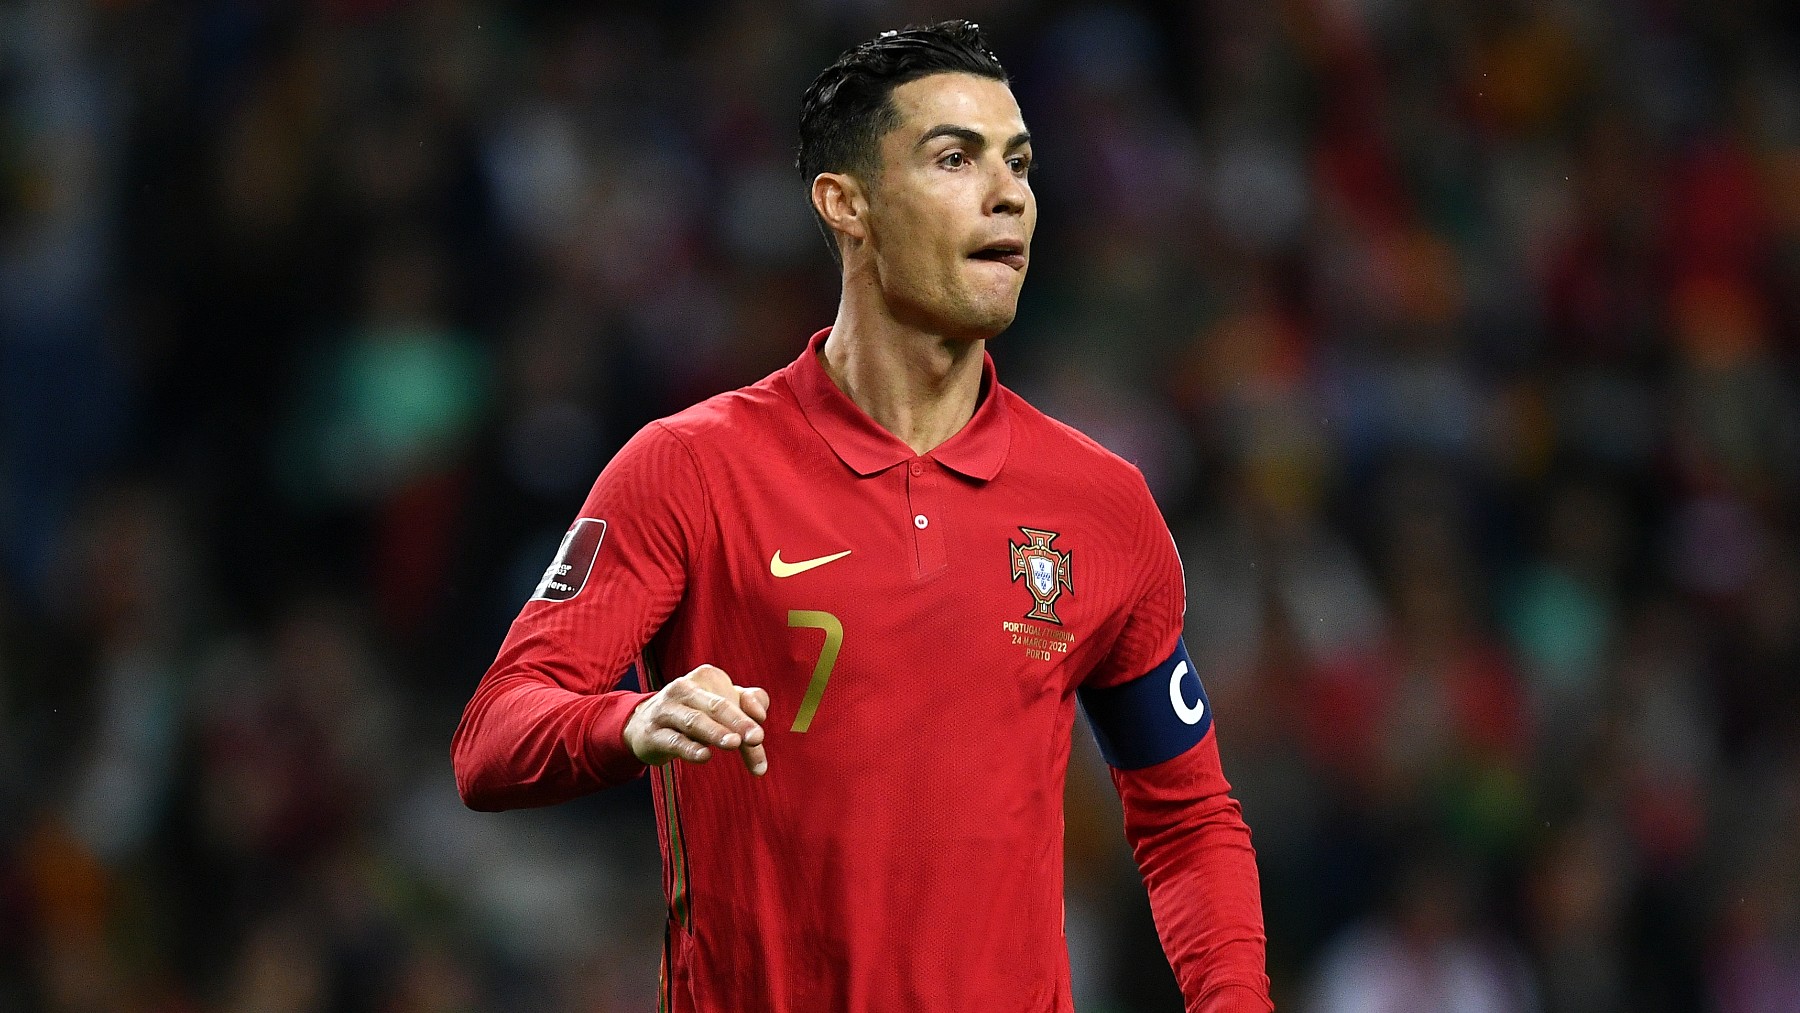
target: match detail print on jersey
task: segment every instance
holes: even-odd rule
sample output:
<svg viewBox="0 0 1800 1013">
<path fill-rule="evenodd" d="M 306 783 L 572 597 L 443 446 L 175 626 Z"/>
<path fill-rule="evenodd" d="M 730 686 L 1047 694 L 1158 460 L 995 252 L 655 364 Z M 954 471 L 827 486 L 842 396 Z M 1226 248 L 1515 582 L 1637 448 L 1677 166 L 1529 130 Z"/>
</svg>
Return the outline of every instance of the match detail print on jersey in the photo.
<svg viewBox="0 0 1800 1013">
<path fill-rule="evenodd" d="M 557 602 L 568 601 L 579 594 L 590 577 L 600 547 L 607 529 L 607 521 L 595 518 L 582 518 L 566 533 L 556 556 L 544 574 L 530 599 Z"/>
<path fill-rule="evenodd" d="M 781 557 L 781 551 L 778 549 L 770 560 L 770 571 L 776 578 L 785 578 L 799 574 L 842 558 L 849 555 L 852 550 L 846 550 L 833 554 L 795 562 L 784 561 Z"/>
<path fill-rule="evenodd" d="M 1104 757 L 1111 766 L 1123 770 L 1140 769 L 1175 758 L 1203 740 L 1212 723 L 1209 701 L 1182 641 L 1178 640 L 1174 653 L 1143 676 L 1110 688 L 1079 690 L 1079 696 Z"/>
</svg>

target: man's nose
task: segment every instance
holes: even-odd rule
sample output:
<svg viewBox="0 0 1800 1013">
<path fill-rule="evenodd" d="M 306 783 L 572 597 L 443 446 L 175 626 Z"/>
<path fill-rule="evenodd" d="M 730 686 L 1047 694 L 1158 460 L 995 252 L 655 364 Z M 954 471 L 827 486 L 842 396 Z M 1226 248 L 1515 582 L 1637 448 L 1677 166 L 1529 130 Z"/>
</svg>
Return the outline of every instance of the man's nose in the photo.
<svg viewBox="0 0 1800 1013">
<path fill-rule="evenodd" d="M 1028 199 L 1028 192 L 1025 184 L 1006 162 L 1002 161 L 996 175 L 990 198 L 990 213 L 997 215 L 1018 215 L 1023 213 Z"/>
</svg>

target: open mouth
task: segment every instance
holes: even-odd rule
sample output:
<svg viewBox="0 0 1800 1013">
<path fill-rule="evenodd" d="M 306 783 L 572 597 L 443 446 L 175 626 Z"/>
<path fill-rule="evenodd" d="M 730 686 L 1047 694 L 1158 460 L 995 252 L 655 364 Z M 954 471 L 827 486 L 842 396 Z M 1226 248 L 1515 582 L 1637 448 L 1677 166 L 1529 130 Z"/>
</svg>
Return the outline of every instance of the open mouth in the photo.
<svg viewBox="0 0 1800 1013">
<path fill-rule="evenodd" d="M 1023 243 L 1007 240 L 987 245 L 970 254 L 971 259 L 982 260 L 1003 263 L 1017 271 L 1024 268 L 1026 262 Z"/>
</svg>

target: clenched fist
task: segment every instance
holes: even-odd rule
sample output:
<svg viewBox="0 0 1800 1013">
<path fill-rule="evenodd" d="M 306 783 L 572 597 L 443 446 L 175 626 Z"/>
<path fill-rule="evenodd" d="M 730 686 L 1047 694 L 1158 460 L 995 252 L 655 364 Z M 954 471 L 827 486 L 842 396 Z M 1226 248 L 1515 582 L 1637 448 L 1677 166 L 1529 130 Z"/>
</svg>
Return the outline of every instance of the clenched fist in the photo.
<svg viewBox="0 0 1800 1013">
<path fill-rule="evenodd" d="M 638 705 L 624 728 L 624 740 L 641 762 L 656 767 L 676 758 L 704 764 L 711 756 L 711 748 L 739 751 L 750 772 L 760 777 L 767 769 L 762 722 L 768 718 L 769 697 L 762 688 L 735 686 L 725 672 L 713 665 L 703 665 L 668 683 L 661 690 Z"/>
</svg>

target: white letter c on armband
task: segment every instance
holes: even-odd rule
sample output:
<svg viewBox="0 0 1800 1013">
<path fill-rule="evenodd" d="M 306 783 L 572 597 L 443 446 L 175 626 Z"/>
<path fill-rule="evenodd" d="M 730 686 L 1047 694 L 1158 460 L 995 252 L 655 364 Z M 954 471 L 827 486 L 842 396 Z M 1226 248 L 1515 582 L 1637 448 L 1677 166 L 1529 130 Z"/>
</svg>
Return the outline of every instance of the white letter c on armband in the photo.
<svg viewBox="0 0 1800 1013">
<path fill-rule="evenodd" d="M 1177 665 L 1172 673 L 1169 685 L 1170 700 L 1177 716 L 1184 724 L 1191 725 L 1197 724 L 1205 714 L 1206 706 L 1204 695 L 1191 708 L 1184 700 L 1180 684 L 1182 679 L 1189 671 L 1188 663 L 1184 661 Z"/>
</svg>

